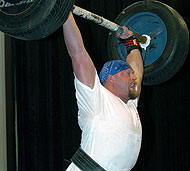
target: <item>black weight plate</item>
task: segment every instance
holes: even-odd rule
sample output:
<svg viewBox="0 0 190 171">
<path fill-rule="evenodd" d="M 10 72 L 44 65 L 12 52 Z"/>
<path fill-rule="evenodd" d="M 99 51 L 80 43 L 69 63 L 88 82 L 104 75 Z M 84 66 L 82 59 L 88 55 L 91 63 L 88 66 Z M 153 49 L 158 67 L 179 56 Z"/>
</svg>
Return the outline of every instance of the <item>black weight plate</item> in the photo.
<svg viewBox="0 0 190 171">
<path fill-rule="evenodd" d="M 143 85 L 152 85 L 159 84 L 169 79 L 177 73 L 183 64 L 187 56 L 188 51 L 189 47 L 189 32 L 186 24 L 180 14 L 172 8 L 165 4 L 157 1 L 151 1 L 147 2 L 141 1 L 131 5 L 122 11 L 114 21 L 120 25 L 125 25 L 129 27 L 132 31 L 148 35 L 152 38 L 149 46 L 146 51 L 144 49 L 142 53 L 144 64 L 144 72 Z M 108 39 L 108 53 L 110 59 L 121 59 L 125 60 L 127 55 L 125 47 L 118 42 L 116 35 L 110 32 Z"/>
<path fill-rule="evenodd" d="M 69 14 L 69 13 L 72 9 L 74 2 L 74 0 L 18 0 L 14 2 L 10 0 L 0 0 L 0 31 L 4 32 L 4 33 L 16 38 L 24 40 L 35 40 L 43 38 L 49 35 L 58 29 L 66 20 Z"/>
</svg>

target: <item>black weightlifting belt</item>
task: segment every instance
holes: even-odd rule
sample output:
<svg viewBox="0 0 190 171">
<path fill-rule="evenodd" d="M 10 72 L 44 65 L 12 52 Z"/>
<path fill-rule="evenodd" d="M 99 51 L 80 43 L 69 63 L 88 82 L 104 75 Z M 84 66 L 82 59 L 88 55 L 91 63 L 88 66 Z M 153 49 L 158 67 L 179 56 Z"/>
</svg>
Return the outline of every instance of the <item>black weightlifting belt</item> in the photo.
<svg viewBox="0 0 190 171">
<path fill-rule="evenodd" d="M 104 169 L 97 163 L 87 154 L 80 148 L 79 148 L 73 156 L 71 160 L 80 170 L 85 171 L 107 171 Z"/>
</svg>

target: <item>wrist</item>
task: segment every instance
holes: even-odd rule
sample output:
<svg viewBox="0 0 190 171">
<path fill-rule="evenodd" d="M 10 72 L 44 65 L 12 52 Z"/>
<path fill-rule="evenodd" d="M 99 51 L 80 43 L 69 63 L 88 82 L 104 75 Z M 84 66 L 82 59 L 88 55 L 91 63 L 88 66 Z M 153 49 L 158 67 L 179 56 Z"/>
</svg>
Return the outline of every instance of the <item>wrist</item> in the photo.
<svg viewBox="0 0 190 171">
<path fill-rule="evenodd" d="M 139 40 L 133 35 L 131 35 L 131 36 L 125 39 L 121 38 L 118 38 L 119 41 L 125 45 L 127 49 L 127 53 L 129 54 L 133 49 L 138 49 L 141 53 L 142 50 L 140 46 Z"/>
</svg>

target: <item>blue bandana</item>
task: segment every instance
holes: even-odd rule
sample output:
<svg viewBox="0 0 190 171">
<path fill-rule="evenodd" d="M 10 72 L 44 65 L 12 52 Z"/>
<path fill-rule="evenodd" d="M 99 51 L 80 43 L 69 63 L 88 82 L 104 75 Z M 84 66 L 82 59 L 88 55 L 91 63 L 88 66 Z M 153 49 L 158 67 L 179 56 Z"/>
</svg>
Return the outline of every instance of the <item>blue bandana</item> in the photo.
<svg viewBox="0 0 190 171">
<path fill-rule="evenodd" d="M 131 69 L 131 68 L 128 63 L 122 60 L 114 60 L 106 62 L 101 70 L 99 75 L 101 84 L 103 85 L 104 81 L 107 80 L 109 74 L 110 75 L 114 75 L 119 72 L 127 69 Z"/>
</svg>

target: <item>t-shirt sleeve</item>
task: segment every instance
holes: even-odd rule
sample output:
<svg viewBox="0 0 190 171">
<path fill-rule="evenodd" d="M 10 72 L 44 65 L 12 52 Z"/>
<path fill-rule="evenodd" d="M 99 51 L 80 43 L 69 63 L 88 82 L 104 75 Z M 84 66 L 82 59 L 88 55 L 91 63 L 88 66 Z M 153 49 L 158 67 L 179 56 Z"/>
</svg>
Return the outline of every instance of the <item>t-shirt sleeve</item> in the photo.
<svg viewBox="0 0 190 171">
<path fill-rule="evenodd" d="M 101 107 L 100 107 L 102 103 L 102 95 L 101 90 L 103 86 L 101 84 L 98 76 L 96 72 L 94 87 L 92 89 L 84 84 L 78 80 L 76 76 L 75 77 L 75 83 L 76 95 L 77 103 L 79 111 L 78 113 L 79 117 L 92 117 L 101 113 Z"/>
</svg>

